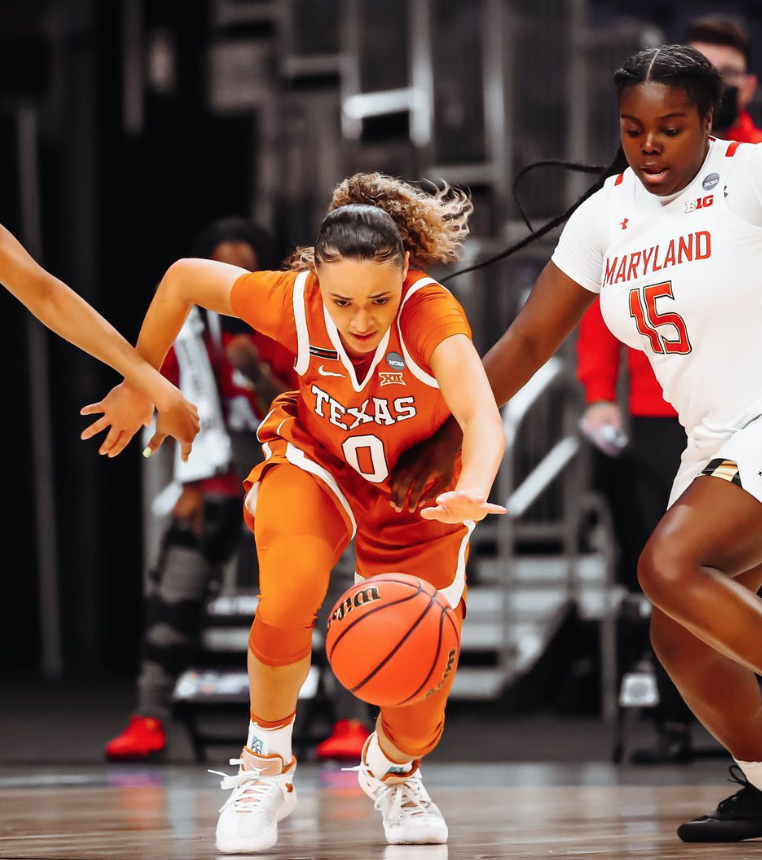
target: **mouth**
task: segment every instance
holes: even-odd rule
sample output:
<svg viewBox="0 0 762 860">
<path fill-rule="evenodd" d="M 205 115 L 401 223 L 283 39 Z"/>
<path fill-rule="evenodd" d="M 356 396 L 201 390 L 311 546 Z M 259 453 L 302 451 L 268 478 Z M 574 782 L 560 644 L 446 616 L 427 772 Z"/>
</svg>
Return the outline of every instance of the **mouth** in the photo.
<svg viewBox="0 0 762 860">
<path fill-rule="evenodd" d="M 640 171 L 643 182 L 649 186 L 657 186 L 664 183 L 669 173 L 669 168 L 659 165 L 650 164 L 641 166 Z"/>
<path fill-rule="evenodd" d="M 350 336 L 359 343 L 366 343 L 372 340 L 376 336 L 376 332 L 366 334 L 362 334 L 362 335 L 350 332 Z"/>
</svg>

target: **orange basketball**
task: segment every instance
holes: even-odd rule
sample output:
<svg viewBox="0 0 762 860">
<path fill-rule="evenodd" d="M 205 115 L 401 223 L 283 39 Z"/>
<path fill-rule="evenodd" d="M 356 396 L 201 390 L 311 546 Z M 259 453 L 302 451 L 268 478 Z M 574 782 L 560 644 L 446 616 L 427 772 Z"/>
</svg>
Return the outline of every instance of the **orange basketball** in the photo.
<svg viewBox="0 0 762 860">
<path fill-rule="evenodd" d="M 399 706 L 413 704 L 439 689 L 455 670 L 460 648 L 460 638 L 455 614 L 447 599 L 428 582 L 406 574 L 390 573 L 372 577 L 352 587 L 339 599 L 329 618 L 326 641 L 326 653 L 337 679 L 356 696 L 374 705 Z"/>
</svg>

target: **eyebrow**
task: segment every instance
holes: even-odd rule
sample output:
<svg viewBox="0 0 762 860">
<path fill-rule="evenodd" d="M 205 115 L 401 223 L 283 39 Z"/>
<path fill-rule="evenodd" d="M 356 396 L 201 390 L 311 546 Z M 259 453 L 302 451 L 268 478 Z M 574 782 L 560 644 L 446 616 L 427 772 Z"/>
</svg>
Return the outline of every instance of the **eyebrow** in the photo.
<svg viewBox="0 0 762 860">
<path fill-rule="evenodd" d="M 339 299 L 353 302 L 354 298 L 335 293 L 329 293 L 330 297 L 335 299 Z M 391 291 L 385 291 L 370 296 L 367 298 L 372 299 L 384 298 L 391 295 Z"/>
<path fill-rule="evenodd" d="M 663 120 L 672 118 L 683 117 L 687 116 L 687 113 L 684 111 L 679 111 L 658 117 L 659 120 Z M 619 116 L 624 119 L 628 119 L 637 122 L 642 122 L 639 118 L 623 113 Z"/>
</svg>

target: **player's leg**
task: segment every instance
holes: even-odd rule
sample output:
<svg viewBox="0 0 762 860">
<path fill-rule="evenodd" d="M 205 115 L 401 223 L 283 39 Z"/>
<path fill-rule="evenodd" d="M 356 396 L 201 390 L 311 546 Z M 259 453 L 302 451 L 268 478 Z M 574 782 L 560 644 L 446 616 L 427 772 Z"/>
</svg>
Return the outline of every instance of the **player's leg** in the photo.
<svg viewBox="0 0 762 860">
<path fill-rule="evenodd" d="M 259 566 L 260 602 L 250 635 L 248 660 L 251 714 L 247 743 L 241 755 L 239 773 L 223 781 L 223 787 L 234 789 L 221 814 L 217 829 L 217 846 L 220 851 L 236 853 L 265 850 L 277 842 L 277 823 L 294 809 L 296 797 L 292 782 L 296 764 L 291 751 L 291 735 L 299 690 L 309 671 L 312 633 L 317 612 L 325 596 L 331 571 L 349 539 L 345 522 L 321 485 L 310 475 L 287 463 L 268 468 L 259 487 L 255 524 Z"/>
<path fill-rule="evenodd" d="M 759 688 L 752 668 L 759 663 L 758 631 L 762 622 L 762 603 L 755 593 L 762 580 L 762 503 L 733 482 L 703 476 L 695 481 L 667 514 L 647 545 L 640 566 L 641 582 L 655 605 L 652 633 L 654 649 L 696 716 L 729 750 L 742 767 L 741 790 L 712 813 L 680 827 L 679 835 L 687 841 L 733 841 L 762 835 L 762 729 L 762 711 Z"/>
<path fill-rule="evenodd" d="M 655 606 L 706 644 L 743 666 L 762 675 L 762 602 L 755 593 L 734 578 L 762 563 L 762 502 L 732 482 L 710 477 L 697 478 L 664 517 L 645 547 L 639 563 L 639 578 L 644 591 Z"/>
<path fill-rule="evenodd" d="M 396 708 L 382 707 L 376 723 L 376 731 L 370 736 L 363 752 L 359 773 L 359 781 L 362 788 L 374 801 L 382 816 L 387 841 L 393 844 L 417 844 L 446 843 L 448 836 L 447 825 L 439 809 L 432 801 L 422 781 L 420 766 L 422 758 L 437 746 L 444 729 L 446 703 L 455 677 L 455 664 L 437 691 L 415 704 Z M 464 606 L 462 600 L 455 612 L 459 631 L 462 624 Z"/>
</svg>

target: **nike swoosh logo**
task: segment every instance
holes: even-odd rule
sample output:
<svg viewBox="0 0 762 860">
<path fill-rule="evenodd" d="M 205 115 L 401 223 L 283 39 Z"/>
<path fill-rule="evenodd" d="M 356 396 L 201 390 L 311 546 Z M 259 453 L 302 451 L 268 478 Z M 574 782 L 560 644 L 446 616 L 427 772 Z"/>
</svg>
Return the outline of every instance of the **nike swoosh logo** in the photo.
<svg viewBox="0 0 762 860">
<path fill-rule="evenodd" d="M 323 365 L 318 366 L 318 373 L 322 376 L 327 376 L 338 377 L 343 378 L 345 374 L 332 372 L 324 369 Z"/>
</svg>

